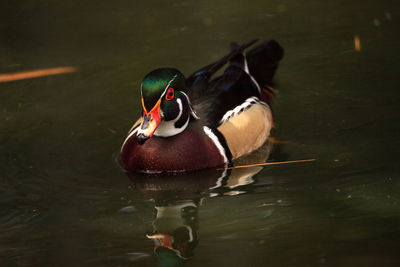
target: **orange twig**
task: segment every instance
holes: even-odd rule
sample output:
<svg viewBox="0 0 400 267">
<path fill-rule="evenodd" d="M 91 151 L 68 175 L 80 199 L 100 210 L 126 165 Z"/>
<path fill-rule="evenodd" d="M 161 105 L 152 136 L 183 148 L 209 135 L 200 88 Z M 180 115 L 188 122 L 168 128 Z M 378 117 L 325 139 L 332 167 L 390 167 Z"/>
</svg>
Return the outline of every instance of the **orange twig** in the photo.
<svg viewBox="0 0 400 267">
<path fill-rule="evenodd" d="M 51 75 L 52 75 L 75 72 L 77 68 L 69 66 L 65 67 L 63 67 L 44 69 L 22 72 L 6 74 L 0 74 L 0 82 L 7 82 L 19 80 L 24 79 L 33 78 Z"/>
<path fill-rule="evenodd" d="M 360 52 L 361 50 L 361 42 L 357 34 L 356 36 L 355 34 L 354 39 L 354 48 L 356 52 Z"/>
<path fill-rule="evenodd" d="M 261 163 L 246 165 L 235 166 L 226 168 L 220 168 L 216 170 L 219 170 L 230 169 L 245 168 L 257 166 L 277 165 L 284 164 L 294 163 L 307 162 L 316 161 L 316 159 L 306 159 L 302 160 L 285 161 L 279 162 L 269 162 Z"/>
</svg>

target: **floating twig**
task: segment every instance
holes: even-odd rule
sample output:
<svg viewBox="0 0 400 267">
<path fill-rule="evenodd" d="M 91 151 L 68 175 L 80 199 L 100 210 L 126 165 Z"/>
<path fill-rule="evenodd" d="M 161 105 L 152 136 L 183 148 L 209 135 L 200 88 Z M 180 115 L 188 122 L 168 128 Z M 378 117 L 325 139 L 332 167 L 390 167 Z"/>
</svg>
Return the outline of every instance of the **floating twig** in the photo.
<svg viewBox="0 0 400 267">
<path fill-rule="evenodd" d="M 361 50 L 361 42 L 357 34 L 356 36 L 355 34 L 354 39 L 354 48 L 356 52 L 360 52 Z"/>
<path fill-rule="evenodd" d="M 21 72 L 5 74 L 0 74 L 0 82 L 9 82 L 23 79 L 34 78 L 51 75 L 61 74 L 74 72 L 78 69 L 77 68 L 69 66 L 65 67 L 61 67 L 45 69 L 42 69 L 30 71 Z"/>
<path fill-rule="evenodd" d="M 258 163 L 254 164 L 244 165 L 234 166 L 226 168 L 218 168 L 217 170 L 233 169 L 244 168 L 259 166 L 277 165 L 284 164 L 297 163 L 306 162 L 310 162 L 318 160 L 316 159 L 305 159 L 303 160 L 294 160 L 290 161 L 272 162 Z"/>
</svg>

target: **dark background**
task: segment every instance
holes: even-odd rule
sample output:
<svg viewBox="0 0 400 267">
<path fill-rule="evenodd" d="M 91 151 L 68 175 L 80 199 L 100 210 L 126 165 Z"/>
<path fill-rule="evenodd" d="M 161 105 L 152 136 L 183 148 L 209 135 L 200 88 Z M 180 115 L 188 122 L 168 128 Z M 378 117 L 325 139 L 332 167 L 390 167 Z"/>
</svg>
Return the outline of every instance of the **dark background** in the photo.
<svg viewBox="0 0 400 267">
<path fill-rule="evenodd" d="M 155 68 L 169 66 L 178 68 L 186 75 L 226 53 L 231 41 L 244 42 L 254 39 L 277 39 L 285 49 L 286 54 L 276 74 L 276 87 L 279 91 L 274 107 L 277 126 L 272 136 L 287 143 L 281 148 L 288 160 L 318 158 L 318 162 L 265 168 L 254 177 L 255 182 L 244 189 L 231 189 L 243 194 L 207 199 L 199 209 L 200 241 L 188 266 L 298 266 L 398 266 L 400 262 L 399 155 L 400 114 L 399 46 L 399 6 L 396 1 L 241 1 L 55 1 L 3 1 L 0 6 L 0 74 L 64 66 L 78 67 L 75 73 L 0 83 L 0 265 L 75 266 L 154 266 L 153 243 L 145 237 L 146 225 L 151 224 L 153 204 L 134 187 L 117 162 L 120 147 L 128 130 L 140 113 L 139 86 L 144 75 Z M 118 211 L 128 205 L 133 205 L 137 211 L 127 214 Z M 354 36 L 361 40 L 361 51 L 354 51 Z"/>
</svg>

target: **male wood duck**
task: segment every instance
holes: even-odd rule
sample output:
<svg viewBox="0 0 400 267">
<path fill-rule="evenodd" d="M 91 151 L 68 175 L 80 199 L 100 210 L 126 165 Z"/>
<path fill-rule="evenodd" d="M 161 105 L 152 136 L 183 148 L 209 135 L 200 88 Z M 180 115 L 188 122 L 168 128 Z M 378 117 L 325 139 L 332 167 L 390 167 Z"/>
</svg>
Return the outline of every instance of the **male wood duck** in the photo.
<svg viewBox="0 0 400 267">
<path fill-rule="evenodd" d="M 273 118 L 270 105 L 274 95 L 274 91 L 271 86 L 273 76 L 283 55 L 283 49 L 276 41 L 272 40 L 263 43 L 244 54 L 245 49 L 254 44 L 256 40 L 240 46 L 235 43 L 231 43 L 231 51 L 219 60 L 200 69 L 186 79 L 179 70 L 172 68 L 162 68 L 154 70 L 145 76 L 140 88 L 142 108 L 142 116 L 132 127 L 122 146 L 120 158 L 121 164 L 127 171 L 136 171 L 149 173 L 190 171 L 228 165 L 235 159 L 247 154 L 257 149 L 268 139 L 273 123 Z M 211 79 L 214 74 L 229 61 L 229 64 L 221 76 Z"/>
</svg>

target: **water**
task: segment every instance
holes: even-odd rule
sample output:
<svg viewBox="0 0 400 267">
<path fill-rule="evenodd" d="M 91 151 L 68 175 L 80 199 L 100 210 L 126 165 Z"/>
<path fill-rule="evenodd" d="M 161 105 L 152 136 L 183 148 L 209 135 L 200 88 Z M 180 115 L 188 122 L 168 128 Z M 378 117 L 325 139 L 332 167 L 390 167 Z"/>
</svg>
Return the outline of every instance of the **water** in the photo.
<svg viewBox="0 0 400 267">
<path fill-rule="evenodd" d="M 4 3 L 0 11 L 0 74 L 64 66 L 76 66 L 76 73 L 0 83 L 0 266 L 150 266 L 180 263 L 181 259 L 167 252 L 154 254 L 154 241 L 146 237 L 158 229 L 180 228 L 181 248 L 189 266 L 394 266 L 400 265 L 399 150 L 399 99 L 399 7 L 395 1 L 269 1 L 149 1 L 141 3 L 129 1 L 46 1 L 24 0 Z M 197 68 L 217 59 L 226 52 L 230 41 L 244 42 L 256 38 L 275 38 L 286 49 L 286 55 L 276 75 L 278 94 L 274 106 L 277 127 L 272 135 L 283 143 L 272 148 L 266 147 L 242 162 L 251 163 L 268 158 L 272 161 L 318 158 L 317 162 L 249 169 L 245 173 L 213 171 L 170 177 L 127 176 L 117 165 L 119 149 L 127 131 L 140 113 L 138 86 L 146 73 L 157 67 L 175 66 L 188 75 Z M 355 35 L 361 40 L 361 52 L 354 49 Z M 188 242 L 189 227 L 194 237 Z"/>
</svg>

